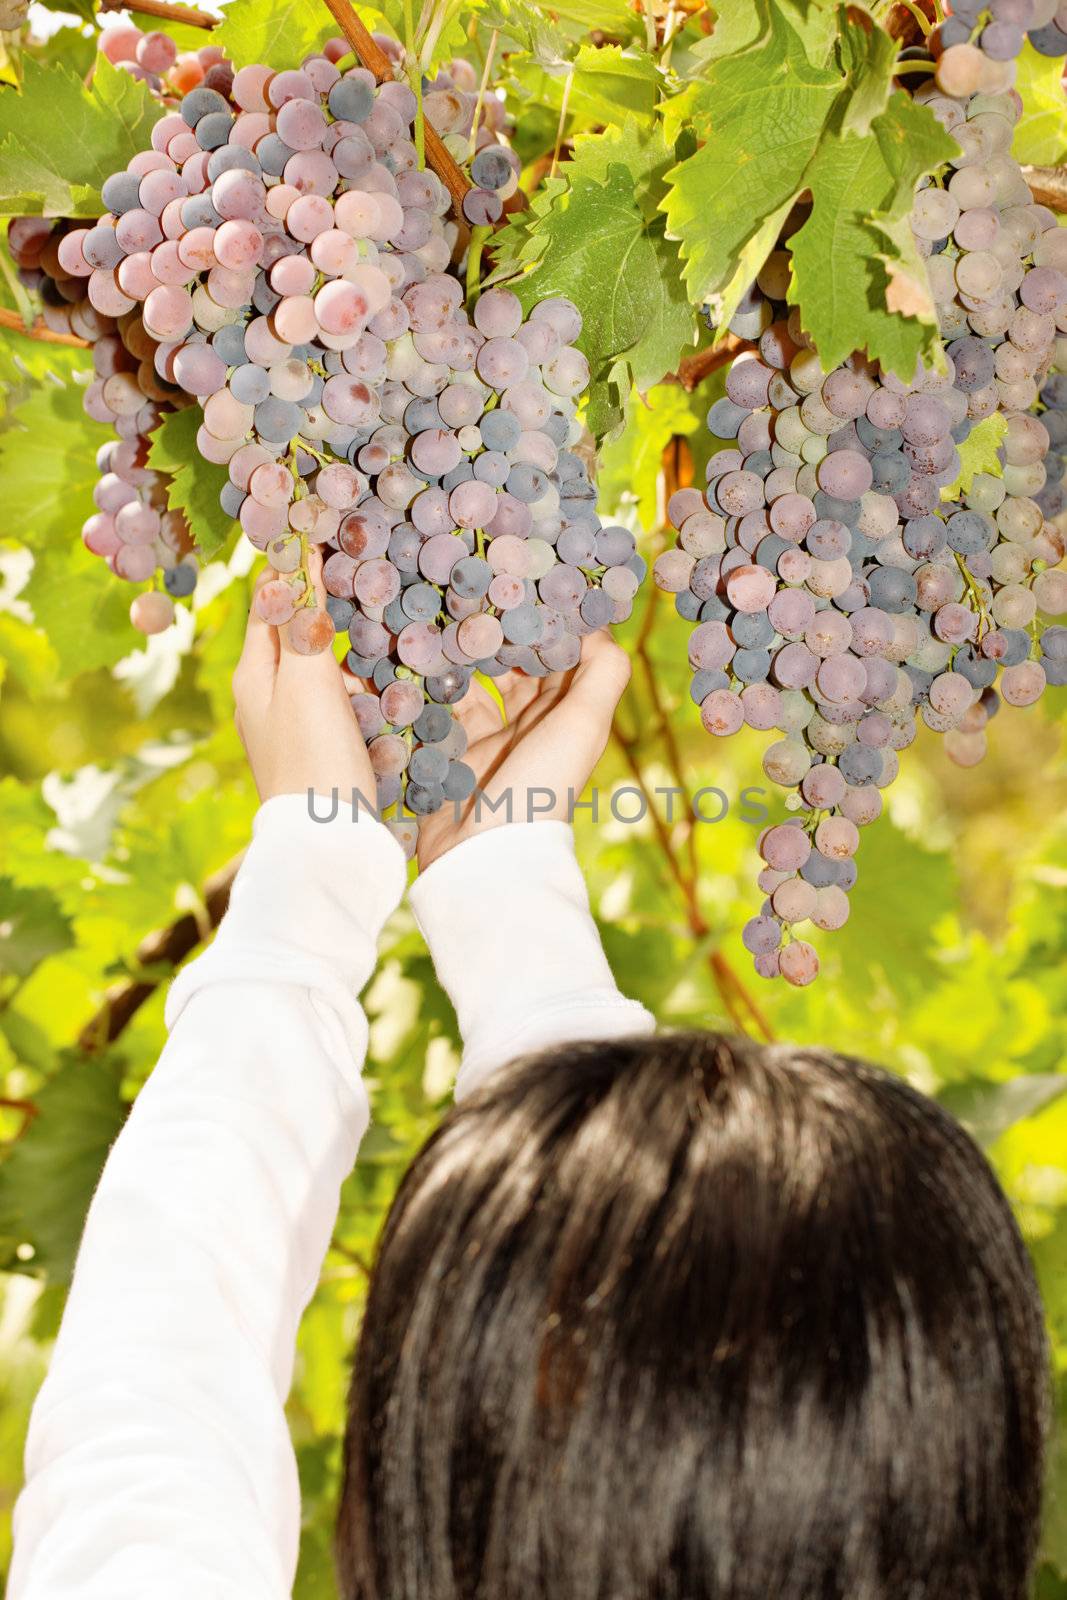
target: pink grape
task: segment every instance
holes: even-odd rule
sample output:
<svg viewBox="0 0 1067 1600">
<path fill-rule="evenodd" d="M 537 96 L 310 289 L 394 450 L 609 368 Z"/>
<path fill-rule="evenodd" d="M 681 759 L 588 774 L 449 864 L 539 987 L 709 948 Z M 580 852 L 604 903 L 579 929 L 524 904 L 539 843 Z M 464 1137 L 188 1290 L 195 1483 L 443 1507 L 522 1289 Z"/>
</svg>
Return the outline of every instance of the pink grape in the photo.
<svg viewBox="0 0 1067 1600">
<path fill-rule="evenodd" d="M 493 655 L 503 642 L 503 634 L 499 620 L 487 614 L 476 614 L 467 618 L 459 624 L 457 637 L 461 646 L 473 660 L 481 660 Z"/>
<path fill-rule="evenodd" d="M 332 645 L 335 631 L 333 622 L 328 612 L 317 607 L 304 607 L 297 611 L 287 627 L 285 636 L 288 647 L 300 655 L 320 654 Z"/>
<path fill-rule="evenodd" d="M 217 230 L 214 245 L 216 258 L 222 266 L 241 272 L 253 267 L 259 262 L 263 247 L 263 235 L 251 221 L 235 219 L 224 222 Z"/>
<path fill-rule="evenodd" d="M 769 829 L 764 835 L 760 844 L 760 852 L 766 862 L 775 870 L 784 871 L 796 870 L 804 866 L 811 852 L 811 841 L 802 828 L 788 824 L 783 824 Z"/>
<path fill-rule="evenodd" d="M 381 693 L 380 704 L 382 714 L 387 722 L 397 726 L 406 726 L 414 722 L 424 708 L 425 700 L 422 689 L 416 684 L 409 680 L 398 679 L 388 685 Z"/>
<path fill-rule="evenodd" d="M 262 620 L 274 626 L 281 626 L 289 622 L 294 614 L 297 596 L 291 583 L 282 579 L 268 581 L 257 589 L 255 600 L 255 609 Z"/>
<path fill-rule="evenodd" d="M 774 575 L 759 566 L 741 566 L 731 572 L 726 582 L 727 593 L 731 603 L 737 610 L 747 613 L 756 613 L 765 610 L 774 596 L 776 587 Z"/>
<path fill-rule="evenodd" d="M 402 629 L 396 640 L 396 650 L 402 662 L 417 672 L 424 673 L 431 668 L 440 650 L 440 634 L 437 628 L 428 623 L 412 622 Z"/>
<path fill-rule="evenodd" d="M 156 567 L 156 559 L 154 550 L 150 545 L 122 545 L 111 558 L 116 574 L 130 582 L 143 582 L 150 578 Z"/>
<path fill-rule="evenodd" d="M 700 712 L 704 728 L 711 734 L 722 737 L 737 733 L 744 723 L 744 709 L 739 695 L 725 689 L 712 691 L 701 703 Z"/>
<path fill-rule="evenodd" d="M 790 878 L 778 886 L 771 895 L 771 901 L 774 913 L 784 921 L 790 924 L 810 919 L 815 911 L 817 902 L 817 890 L 802 878 Z"/>
<path fill-rule="evenodd" d="M 823 819 L 818 825 L 815 834 L 815 844 L 820 853 L 834 860 L 844 860 L 854 855 L 859 843 L 859 834 L 856 825 L 846 817 L 835 815 Z"/>
<path fill-rule="evenodd" d="M 794 940 L 780 951 L 778 959 L 779 971 L 792 986 L 802 987 L 811 983 L 819 973 L 819 963 L 817 953 L 808 941 Z"/>
<path fill-rule="evenodd" d="M 432 536 L 423 543 L 419 551 L 418 564 L 420 572 L 434 584 L 446 584 L 457 561 L 467 554 L 466 547 L 461 539 L 450 533 L 443 533 Z"/>
</svg>

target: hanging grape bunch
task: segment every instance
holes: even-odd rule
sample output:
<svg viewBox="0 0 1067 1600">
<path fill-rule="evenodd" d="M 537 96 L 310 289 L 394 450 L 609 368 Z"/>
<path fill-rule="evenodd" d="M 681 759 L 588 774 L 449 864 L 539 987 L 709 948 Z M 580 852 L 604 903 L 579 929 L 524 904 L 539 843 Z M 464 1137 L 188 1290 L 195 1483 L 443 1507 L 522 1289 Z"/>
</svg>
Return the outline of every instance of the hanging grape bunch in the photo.
<svg viewBox="0 0 1067 1600">
<path fill-rule="evenodd" d="M 911 228 L 927 266 L 948 359 L 905 382 L 858 356 L 826 372 L 788 299 L 791 271 L 787 236 L 766 263 L 730 327 L 758 347 L 737 357 L 707 421 L 714 436 L 737 443 L 711 457 L 706 492 L 684 488 L 669 503 L 679 543 L 657 560 L 655 579 L 694 627 L 688 643 L 693 695 L 708 733 L 728 737 L 744 725 L 778 735 L 763 758 L 766 775 L 789 790 L 797 814 L 761 835 L 763 905 L 742 935 L 760 974 L 804 986 L 818 974 L 817 951 L 795 928 L 839 929 L 847 919 L 860 829 L 874 820 L 919 722 L 944 735 L 949 755 L 966 767 L 982 759 L 988 722 L 1002 703 L 1025 707 L 1067 680 L 1067 628 L 1043 621 L 1067 611 L 1064 533 L 1050 520 L 1064 511 L 1067 369 L 1067 233 L 1032 196 L 1009 150 L 1022 103 L 1010 85 L 1025 29 L 1046 54 L 1061 54 L 1056 7 L 1023 0 L 962 3 L 912 58 L 936 60 L 934 77 L 916 93 L 960 145 L 960 155 L 914 197 Z M 978 471 L 962 493 L 960 446 L 977 424 L 996 415 L 1003 420 L 999 475 Z"/>
<path fill-rule="evenodd" d="M 120 575 L 141 583 L 162 566 L 164 590 L 139 595 L 131 614 L 144 632 L 159 631 L 195 582 L 195 557 L 169 549 L 164 483 L 145 467 L 146 440 L 164 410 L 195 403 L 203 409 L 196 445 L 204 458 L 229 470 L 221 504 L 273 569 L 255 597 L 258 610 L 303 654 L 331 648 L 336 631 L 348 631 L 347 667 L 369 685 L 352 702 L 368 745 L 383 809 L 401 800 L 418 817 L 473 792 L 462 729 L 450 712 L 477 672 L 492 678 L 514 667 L 538 676 L 576 665 L 583 635 L 627 618 L 645 569 L 629 530 L 601 525 L 593 486 L 577 453 L 579 401 L 589 381 L 588 363 L 575 345 L 582 321 L 571 301 L 552 297 L 526 311 L 510 291 L 488 290 L 469 309 L 452 263 L 458 234 L 445 184 L 419 164 L 416 97 L 407 84 L 337 67 L 350 48 L 338 38 L 295 70 L 211 68 L 152 129 L 152 146 L 102 185 L 108 214 L 93 227 L 64 226 L 44 240 L 27 227 L 27 245 L 47 250 L 59 300 L 79 303 L 69 325 L 93 341 L 96 371 L 85 408 L 121 434 L 102 454 L 97 509 L 82 537 Z M 518 160 L 496 137 L 500 104 L 491 99 L 474 143 L 468 220 L 491 223 L 517 185 Z M 462 62 L 425 87 L 425 115 L 454 146 L 467 146 L 479 99 Z M 326 605 L 317 604 L 306 563 L 309 544 L 323 548 Z M 162 57 L 136 45 L 131 71 L 163 67 Z M 396 825 L 407 849 L 415 844 L 411 825 Z"/>
</svg>

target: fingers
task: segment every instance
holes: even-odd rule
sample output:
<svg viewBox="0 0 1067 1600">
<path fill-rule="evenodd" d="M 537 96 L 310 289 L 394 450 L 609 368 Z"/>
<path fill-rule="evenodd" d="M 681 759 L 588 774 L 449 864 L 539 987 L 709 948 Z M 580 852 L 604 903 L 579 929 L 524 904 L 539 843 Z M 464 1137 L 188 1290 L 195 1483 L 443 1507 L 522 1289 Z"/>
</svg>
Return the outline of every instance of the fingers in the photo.
<svg viewBox="0 0 1067 1600">
<path fill-rule="evenodd" d="M 599 632 L 586 637 L 583 641 L 581 658 L 567 697 L 576 695 L 599 715 L 612 718 L 630 680 L 632 667 L 629 655 L 605 632 Z"/>
<path fill-rule="evenodd" d="M 292 621 L 280 630 L 281 652 L 279 671 L 287 676 L 296 671 L 305 679 L 311 674 L 330 680 L 341 686 L 340 668 L 331 646 L 312 652 L 296 649 L 290 637 Z M 320 546 L 309 546 L 307 556 L 307 570 L 314 598 L 314 608 L 319 611 L 325 610 L 326 594 L 322 578 L 323 560 Z"/>
<path fill-rule="evenodd" d="M 256 582 L 246 625 L 245 639 L 233 678 L 233 688 L 239 711 L 241 701 L 253 686 L 271 681 L 278 662 L 279 650 L 277 630 L 263 620 L 255 606 L 255 593 L 273 574 L 268 571 L 261 574 Z"/>
</svg>

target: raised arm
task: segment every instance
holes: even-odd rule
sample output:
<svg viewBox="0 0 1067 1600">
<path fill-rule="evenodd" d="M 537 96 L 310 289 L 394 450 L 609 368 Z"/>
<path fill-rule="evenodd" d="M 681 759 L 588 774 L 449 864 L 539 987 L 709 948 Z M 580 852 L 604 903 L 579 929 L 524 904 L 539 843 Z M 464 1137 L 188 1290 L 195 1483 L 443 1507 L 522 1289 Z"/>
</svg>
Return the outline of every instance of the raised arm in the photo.
<svg viewBox="0 0 1067 1600">
<path fill-rule="evenodd" d="M 189 1600 L 279 1600 L 289 1595 L 296 1564 L 300 1518 L 296 1468 L 284 1414 L 299 1319 L 314 1289 L 335 1221 L 339 1193 L 369 1119 L 361 1076 L 368 1026 L 355 996 L 372 972 L 377 934 L 403 892 L 403 853 L 385 828 L 347 808 L 328 826 L 310 820 L 306 789 L 372 792 L 369 765 L 333 658 L 302 659 L 279 653 L 277 636 L 256 620 L 236 678 L 239 722 L 264 804 L 214 945 L 175 982 L 166 1008 L 171 1037 L 108 1159 L 90 1211 L 50 1372 L 34 1407 L 27 1448 L 27 1484 L 17 1507 L 9 1600 Z"/>
<path fill-rule="evenodd" d="M 470 743 L 466 759 L 473 765 L 489 804 L 470 802 L 458 819 L 451 808 L 424 823 L 418 852 L 422 870 L 411 890 L 411 901 L 433 957 L 437 974 L 455 1006 L 464 1046 L 456 1097 L 467 1095 L 497 1067 L 524 1053 L 564 1042 L 652 1032 L 655 1020 L 643 1007 L 619 994 L 591 914 L 568 820 L 574 799 L 581 795 L 609 737 L 612 718 L 630 673 L 626 656 L 608 637 L 595 635 L 585 639 L 581 664 L 573 674 L 546 681 L 513 676 L 503 681 L 507 723 L 487 695 L 472 692 L 461 708 Z"/>
</svg>

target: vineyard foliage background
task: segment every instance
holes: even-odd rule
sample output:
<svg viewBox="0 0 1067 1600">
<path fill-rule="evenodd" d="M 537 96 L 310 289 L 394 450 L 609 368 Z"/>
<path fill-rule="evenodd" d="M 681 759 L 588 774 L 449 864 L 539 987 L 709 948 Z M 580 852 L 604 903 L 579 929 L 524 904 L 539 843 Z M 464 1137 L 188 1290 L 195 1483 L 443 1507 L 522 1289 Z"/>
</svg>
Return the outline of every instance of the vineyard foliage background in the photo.
<svg viewBox="0 0 1067 1600">
<path fill-rule="evenodd" d="M 250 600 L 252 554 L 218 514 L 215 470 L 195 460 L 186 419 L 171 420 L 155 445 L 210 559 L 191 614 L 145 648 L 128 627 L 129 590 L 82 548 L 77 531 L 91 508 L 95 450 L 107 435 L 80 408 L 88 354 L 1 329 L 0 778 L 0 1573 L 6 1566 L 25 1424 L 61 1311 L 83 1214 L 104 1154 L 163 1043 L 163 992 L 174 961 L 210 936 L 219 882 L 246 840 L 255 799 L 232 723 L 229 682 Z M 594 381 L 587 421 L 604 442 L 598 473 L 603 509 L 641 530 L 646 556 L 663 547 L 665 493 L 701 473 L 712 445 L 703 417 L 722 388 L 721 368 L 691 387 L 674 377 L 699 338 L 695 303 L 735 304 L 798 192 L 814 195 L 810 237 L 796 249 L 799 302 L 828 362 L 860 346 L 903 371 L 937 350 L 932 308 L 922 302 L 923 270 L 896 228 L 917 178 L 942 158 L 934 120 L 891 87 L 895 46 L 858 11 L 811 0 L 726 0 L 715 27 L 690 1 L 560 0 L 546 13 L 514 0 L 424 9 L 424 65 L 460 52 L 480 70 L 492 40 L 533 204 L 497 236 L 496 271 L 525 271 L 521 294 L 566 293 L 582 308 Z M 959 1113 L 988 1147 L 1033 1251 L 1048 1304 L 1061 1398 L 1038 1597 L 1067 1597 L 1067 876 L 1067 788 L 1062 691 L 1034 710 L 999 715 L 981 769 L 955 769 L 929 732 L 905 756 L 883 820 L 865 834 L 849 929 L 824 945 L 822 981 L 804 992 L 750 980 L 738 935 L 752 908 L 756 828 L 741 815 L 741 790 L 764 787 L 758 734 L 710 743 L 687 693 L 686 625 L 648 584 L 624 633 L 636 673 L 596 782 L 620 812 L 578 822 L 579 848 L 618 981 L 670 1026 L 722 1025 L 827 1045 L 883 1061 Z M 297 1600 L 332 1597 L 329 1551 L 346 1373 L 378 1227 L 401 1169 L 443 1109 L 457 1058 L 455 1028 L 409 914 L 392 921 L 368 997 L 375 1123 L 345 1194 L 333 1247 L 304 1326 L 290 1411 L 307 1507 Z M 94 61 L 92 0 L 69 0 L 46 43 L 24 29 L 0 36 L 0 214 L 98 215 L 100 181 L 144 143 L 157 111 L 140 84 Z M 231 0 L 215 36 L 236 62 L 292 65 L 337 28 L 319 0 Z M 1026 104 L 1015 147 L 1021 161 L 1053 166 L 1067 159 L 1061 65 L 1026 50 L 1018 79 Z M 722 791 L 730 814 L 695 827 L 669 789 Z M 0 306 L 33 317 L 0 250 Z M 889 280 L 919 288 L 908 317 L 884 309 Z M 135 16 L 195 49 L 203 31 Z M 403 6 L 362 16 L 404 37 Z"/>
</svg>

